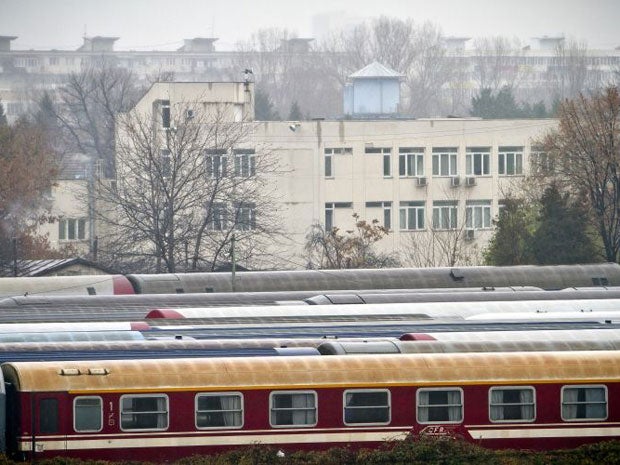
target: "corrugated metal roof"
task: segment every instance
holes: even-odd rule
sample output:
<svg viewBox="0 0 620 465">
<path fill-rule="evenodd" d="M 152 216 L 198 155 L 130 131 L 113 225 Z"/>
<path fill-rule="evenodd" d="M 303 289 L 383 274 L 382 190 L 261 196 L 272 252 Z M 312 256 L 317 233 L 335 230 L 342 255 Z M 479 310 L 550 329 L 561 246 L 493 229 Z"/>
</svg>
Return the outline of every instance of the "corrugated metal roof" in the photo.
<svg viewBox="0 0 620 465">
<path fill-rule="evenodd" d="M 23 277 L 27 277 L 44 276 L 48 274 L 73 265 L 82 265 L 98 269 L 110 274 L 111 271 L 100 265 L 78 257 L 79 258 L 53 259 L 31 260 L 18 260 L 17 264 L 18 272 L 18 276 Z M 4 268 L 0 268 L 0 276 L 13 276 L 13 268 L 12 262 L 7 264 Z"/>
<path fill-rule="evenodd" d="M 348 76 L 353 79 L 360 78 L 377 78 L 379 77 L 396 79 L 404 77 L 403 75 L 375 61 L 358 71 Z"/>
</svg>

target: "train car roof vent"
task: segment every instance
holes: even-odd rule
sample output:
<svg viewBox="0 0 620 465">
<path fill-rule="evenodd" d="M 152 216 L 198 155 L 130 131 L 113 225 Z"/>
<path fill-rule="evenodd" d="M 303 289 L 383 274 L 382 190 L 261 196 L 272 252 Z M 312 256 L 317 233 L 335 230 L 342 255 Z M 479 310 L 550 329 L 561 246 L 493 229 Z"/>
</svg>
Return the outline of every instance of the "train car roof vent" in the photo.
<svg viewBox="0 0 620 465">
<path fill-rule="evenodd" d="M 63 376 L 77 376 L 81 374 L 80 370 L 77 368 L 64 368 L 60 370 L 59 374 Z"/>
<path fill-rule="evenodd" d="M 105 375 L 109 374 L 109 370 L 106 368 L 102 368 L 98 367 L 96 368 L 89 368 L 88 373 L 90 375 Z"/>
<path fill-rule="evenodd" d="M 457 268 L 453 268 L 452 270 L 451 268 L 450 274 L 451 278 L 455 281 L 463 281 L 465 277 L 461 270 Z"/>
</svg>

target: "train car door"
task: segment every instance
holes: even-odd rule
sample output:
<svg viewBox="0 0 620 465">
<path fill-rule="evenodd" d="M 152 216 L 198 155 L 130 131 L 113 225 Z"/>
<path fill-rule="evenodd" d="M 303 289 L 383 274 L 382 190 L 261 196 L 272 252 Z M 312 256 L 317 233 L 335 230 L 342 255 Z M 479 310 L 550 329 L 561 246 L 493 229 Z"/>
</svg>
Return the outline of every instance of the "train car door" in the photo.
<svg viewBox="0 0 620 465">
<path fill-rule="evenodd" d="M 70 417 L 60 395 L 51 393 L 34 394 L 32 398 L 32 424 L 31 428 L 32 432 L 32 443 L 33 459 L 42 455 L 49 455 L 49 453 L 61 453 L 67 450 L 66 433 L 66 422 Z"/>
</svg>

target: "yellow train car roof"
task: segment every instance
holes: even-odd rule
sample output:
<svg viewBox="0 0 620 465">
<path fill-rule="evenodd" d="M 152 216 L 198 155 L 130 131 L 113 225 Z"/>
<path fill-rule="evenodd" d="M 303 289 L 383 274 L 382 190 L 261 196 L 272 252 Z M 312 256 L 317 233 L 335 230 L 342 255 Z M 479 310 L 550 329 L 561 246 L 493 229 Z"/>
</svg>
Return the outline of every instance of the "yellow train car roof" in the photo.
<svg viewBox="0 0 620 465">
<path fill-rule="evenodd" d="M 417 354 L 338 356 L 248 357 L 142 360 L 26 362 L 6 363 L 2 365 L 3 377 L 22 391 L 107 392 L 197 390 L 208 391 L 258 389 L 298 389 L 338 387 L 368 387 L 410 385 L 454 385 L 489 384 L 566 383 L 620 382 L 620 351 L 564 351 L 558 352 Z"/>
</svg>

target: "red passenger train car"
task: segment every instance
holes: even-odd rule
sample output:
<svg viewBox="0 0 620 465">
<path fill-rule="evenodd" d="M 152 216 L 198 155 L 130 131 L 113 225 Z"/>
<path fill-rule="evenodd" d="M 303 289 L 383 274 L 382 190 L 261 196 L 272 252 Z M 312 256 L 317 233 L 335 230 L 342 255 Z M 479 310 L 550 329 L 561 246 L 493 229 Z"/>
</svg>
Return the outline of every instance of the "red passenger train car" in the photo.
<svg viewBox="0 0 620 465">
<path fill-rule="evenodd" d="M 197 454 L 206 454 L 257 443 L 272 445 L 286 452 L 340 446 L 373 446 L 392 439 L 414 440 L 419 434 L 453 434 L 492 448 L 555 449 L 620 437 L 620 351 L 568 351 L 564 352 L 415 354 L 308 357 L 267 357 L 215 359 L 178 359 L 127 361 L 39 362 L 7 363 L 2 366 L 7 388 L 7 451 L 11 457 L 26 460 L 57 456 L 115 460 L 124 459 L 162 461 Z"/>
</svg>

